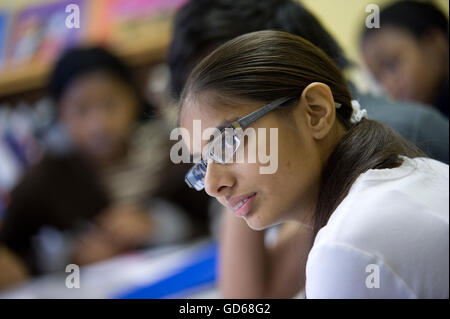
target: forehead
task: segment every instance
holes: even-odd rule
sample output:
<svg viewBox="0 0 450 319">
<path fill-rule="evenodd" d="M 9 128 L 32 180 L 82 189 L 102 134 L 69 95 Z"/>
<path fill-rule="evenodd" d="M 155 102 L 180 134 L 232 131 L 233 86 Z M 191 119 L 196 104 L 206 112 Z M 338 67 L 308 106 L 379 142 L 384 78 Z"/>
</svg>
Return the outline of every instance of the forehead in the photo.
<svg viewBox="0 0 450 319">
<path fill-rule="evenodd" d="M 186 98 L 181 110 L 179 121 L 180 128 L 186 129 L 189 133 L 190 142 L 186 140 L 187 136 L 183 135 L 183 140 L 190 150 L 192 141 L 194 135 L 204 133 L 205 129 L 214 128 L 220 129 L 228 126 L 234 121 L 245 116 L 255 110 L 261 107 L 261 103 L 253 102 L 255 103 L 249 102 L 235 101 L 231 104 L 229 100 L 222 104 L 220 100 L 213 97 L 204 95 L 195 98 L 191 97 Z M 202 146 L 209 142 L 207 140 L 202 140 Z"/>
<path fill-rule="evenodd" d="M 68 98 L 78 96 L 91 97 L 108 96 L 111 94 L 128 93 L 129 89 L 126 84 L 115 76 L 104 71 L 93 71 L 81 75 L 71 81 L 67 86 L 62 96 L 64 98 Z"/>
<path fill-rule="evenodd" d="M 261 103 L 248 101 L 242 101 L 227 99 L 221 99 L 211 95 L 205 94 L 199 96 L 186 98 L 180 113 L 180 126 L 192 132 L 194 120 L 201 121 L 202 130 L 209 128 L 220 128 L 224 124 L 231 124 L 231 122 L 245 116 L 246 115 L 259 108 Z"/>
<path fill-rule="evenodd" d="M 407 31 L 399 28 L 388 26 L 378 30 L 374 32 L 364 41 L 363 45 L 366 49 L 364 54 L 376 53 L 381 54 L 379 53 L 388 52 L 393 50 L 406 49 L 410 49 L 416 46 L 417 42 L 412 34 Z"/>
</svg>

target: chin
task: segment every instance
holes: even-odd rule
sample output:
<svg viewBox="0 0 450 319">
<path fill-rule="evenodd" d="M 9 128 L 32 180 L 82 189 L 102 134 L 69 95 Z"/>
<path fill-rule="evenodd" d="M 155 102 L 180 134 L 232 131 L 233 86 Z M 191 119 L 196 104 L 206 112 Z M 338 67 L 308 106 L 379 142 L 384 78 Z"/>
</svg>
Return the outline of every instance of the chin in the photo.
<svg viewBox="0 0 450 319">
<path fill-rule="evenodd" d="M 276 222 L 272 221 L 265 220 L 260 218 L 260 215 L 252 214 L 248 215 L 250 216 L 245 216 L 244 218 L 248 226 L 252 229 L 256 231 L 259 231 L 264 230 L 270 227 L 275 224 L 277 224 Z"/>
<path fill-rule="evenodd" d="M 247 220 L 246 219 L 247 224 L 252 230 L 259 231 L 265 230 L 268 227 L 264 226 L 260 226 L 260 227 L 254 225 Z"/>
</svg>

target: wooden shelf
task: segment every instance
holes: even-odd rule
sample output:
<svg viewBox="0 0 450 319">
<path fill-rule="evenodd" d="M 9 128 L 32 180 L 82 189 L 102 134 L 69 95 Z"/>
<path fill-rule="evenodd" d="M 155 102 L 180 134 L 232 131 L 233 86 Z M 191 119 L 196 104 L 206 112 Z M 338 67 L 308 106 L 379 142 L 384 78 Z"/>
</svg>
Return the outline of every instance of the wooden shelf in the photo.
<svg viewBox="0 0 450 319">
<path fill-rule="evenodd" d="M 0 99 L 2 97 L 36 89 L 43 86 L 46 75 L 49 67 L 44 65 L 28 65 L 26 66 L 20 66 L 15 69 L 10 68 L 2 71 L 0 75 Z"/>
<path fill-rule="evenodd" d="M 136 41 L 131 41 L 124 43 L 111 45 L 112 50 L 128 64 L 133 67 L 137 67 L 141 65 L 146 65 L 155 64 L 164 61 L 166 56 L 168 46 L 170 42 L 170 21 L 155 25 L 155 29 L 150 31 L 148 37 Z M 29 64 L 19 66 L 14 68 L 10 67 L 6 69 L 0 70 L 0 101 L 6 97 L 45 88 L 48 76 L 52 66 L 51 64 Z M 89 45 L 89 43 L 84 44 Z"/>
</svg>

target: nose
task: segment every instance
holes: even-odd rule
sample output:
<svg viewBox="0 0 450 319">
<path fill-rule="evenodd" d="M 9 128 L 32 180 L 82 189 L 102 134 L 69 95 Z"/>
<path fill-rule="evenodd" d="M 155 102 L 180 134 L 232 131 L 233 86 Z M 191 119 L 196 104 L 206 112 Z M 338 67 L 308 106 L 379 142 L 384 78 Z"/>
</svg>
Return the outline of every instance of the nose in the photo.
<svg viewBox="0 0 450 319">
<path fill-rule="evenodd" d="M 392 97 L 396 99 L 401 99 L 403 94 L 402 85 L 403 82 L 397 75 L 388 73 L 390 74 L 388 74 L 384 75 L 381 81 L 383 86 L 388 94 Z"/>
<path fill-rule="evenodd" d="M 101 133 L 105 132 L 108 128 L 108 122 L 109 124 L 108 117 L 109 117 L 108 113 L 104 110 L 98 107 L 91 112 L 91 113 L 88 119 L 86 120 L 89 131 L 93 133 Z"/>
<path fill-rule="evenodd" d="M 230 171 L 229 165 L 225 164 L 221 164 L 210 162 L 207 167 L 207 170 L 205 178 L 205 190 L 207 194 L 214 197 L 218 197 L 223 195 L 227 189 L 231 188 L 235 183 L 235 179 Z"/>
</svg>

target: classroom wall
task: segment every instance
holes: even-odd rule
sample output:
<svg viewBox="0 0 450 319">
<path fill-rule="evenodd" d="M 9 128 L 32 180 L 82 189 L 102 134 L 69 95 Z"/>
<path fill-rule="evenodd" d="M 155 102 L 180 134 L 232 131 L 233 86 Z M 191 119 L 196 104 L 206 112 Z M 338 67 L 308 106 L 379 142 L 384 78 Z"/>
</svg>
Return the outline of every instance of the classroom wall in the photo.
<svg viewBox="0 0 450 319">
<path fill-rule="evenodd" d="M 25 7 L 32 6 L 36 4 L 47 3 L 56 1 L 58 0 L 4 0 L 0 2 L 0 10 L 13 11 L 15 11 Z"/>
<path fill-rule="evenodd" d="M 381 7 L 385 5 L 397 1 L 395 0 L 298 0 L 311 10 L 319 19 L 328 30 L 338 41 L 345 51 L 349 58 L 359 63 L 361 60 L 358 48 L 358 36 L 364 19 L 368 13 L 365 12 L 366 5 L 373 3 L 377 4 Z M 35 4 L 53 2 L 58 0 L 4 0 L 0 2 L 0 10 L 14 11 L 26 6 L 31 6 Z M 449 12 L 449 0 L 427 0 L 435 2 L 445 12 L 448 18 Z"/>
</svg>

